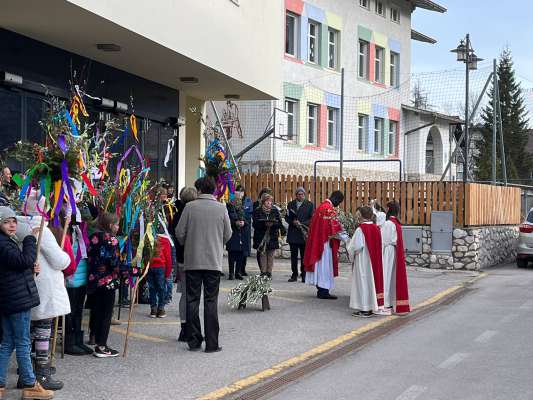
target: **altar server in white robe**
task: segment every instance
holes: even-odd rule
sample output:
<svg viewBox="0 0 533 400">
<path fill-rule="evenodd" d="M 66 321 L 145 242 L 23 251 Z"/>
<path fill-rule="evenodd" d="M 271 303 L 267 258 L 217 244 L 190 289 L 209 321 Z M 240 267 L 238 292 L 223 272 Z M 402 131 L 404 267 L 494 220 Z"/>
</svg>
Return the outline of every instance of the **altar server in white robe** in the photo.
<svg viewBox="0 0 533 400">
<path fill-rule="evenodd" d="M 370 317 L 374 313 L 379 313 L 379 305 L 382 305 L 383 297 L 383 280 L 381 247 L 381 237 L 379 228 L 372 222 L 373 214 L 373 210 L 369 207 L 363 207 L 360 209 L 361 217 L 361 223 L 360 223 L 347 247 L 348 253 L 353 260 L 353 265 L 350 300 L 350 308 L 357 310 L 352 315 L 359 317 Z"/>
</svg>

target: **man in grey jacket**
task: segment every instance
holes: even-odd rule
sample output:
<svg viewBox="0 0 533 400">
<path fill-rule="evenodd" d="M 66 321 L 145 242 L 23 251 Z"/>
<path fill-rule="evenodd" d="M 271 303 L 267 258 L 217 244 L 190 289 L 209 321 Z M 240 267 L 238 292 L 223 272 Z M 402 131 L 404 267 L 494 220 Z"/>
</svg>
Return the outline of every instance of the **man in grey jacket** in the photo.
<svg viewBox="0 0 533 400">
<path fill-rule="evenodd" d="M 177 240 L 184 246 L 184 267 L 186 278 L 187 312 L 186 310 L 188 346 L 191 351 L 201 351 L 202 335 L 199 314 L 199 306 L 203 283 L 204 299 L 204 308 L 205 352 L 210 353 L 222 350 L 218 343 L 219 327 L 217 306 L 220 281 L 220 277 L 222 273 L 224 244 L 231 238 L 232 232 L 231 224 L 225 205 L 217 201 L 213 194 L 216 188 L 214 180 L 208 176 L 197 180 L 195 186 L 199 194 L 198 199 L 187 204 L 179 221 L 176 231 Z"/>
</svg>

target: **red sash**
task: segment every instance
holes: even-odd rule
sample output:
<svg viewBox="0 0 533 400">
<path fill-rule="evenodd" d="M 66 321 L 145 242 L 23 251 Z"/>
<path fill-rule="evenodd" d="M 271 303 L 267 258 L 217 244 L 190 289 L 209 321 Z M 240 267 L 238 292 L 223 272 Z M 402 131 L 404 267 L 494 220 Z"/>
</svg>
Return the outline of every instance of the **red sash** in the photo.
<svg viewBox="0 0 533 400">
<path fill-rule="evenodd" d="M 370 257 L 373 273 L 378 305 L 379 306 L 384 306 L 384 290 L 383 275 L 382 252 L 382 244 L 380 228 L 374 224 L 363 223 L 359 225 L 365 237 L 365 245 L 368 251 Z"/>
<path fill-rule="evenodd" d="M 334 276 L 338 276 L 338 252 L 340 245 L 340 240 L 330 238 L 343 231 L 341 224 L 337 219 L 337 214 L 331 202 L 332 201 L 326 200 L 315 211 L 312 218 L 306 244 L 306 250 L 304 256 L 304 270 L 308 272 L 314 272 L 315 268 L 315 263 L 321 260 L 325 242 L 329 242 L 332 250 Z"/>
<path fill-rule="evenodd" d="M 401 225 L 396 217 L 390 217 L 390 219 L 395 225 L 397 234 L 396 253 L 396 313 L 409 313 L 410 311 L 406 265 L 403 240 L 403 235 Z"/>
</svg>

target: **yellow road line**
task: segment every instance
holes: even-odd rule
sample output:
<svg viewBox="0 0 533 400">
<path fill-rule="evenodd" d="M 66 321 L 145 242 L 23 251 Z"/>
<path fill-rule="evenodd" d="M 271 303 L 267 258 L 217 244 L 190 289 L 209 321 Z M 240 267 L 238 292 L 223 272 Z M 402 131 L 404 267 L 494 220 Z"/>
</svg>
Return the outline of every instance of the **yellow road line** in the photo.
<svg viewBox="0 0 533 400">
<path fill-rule="evenodd" d="M 142 334 L 133 332 L 130 331 L 129 336 L 132 337 L 139 339 L 145 340 L 150 342 L 159 343 L 166 343 L 169 341 L 168 340 L 157 337 Z M 111 331 L 124 335 L 126 335 L 126 330 L 114 327 L 111 327 Z"/>
<path fill-rule="evenodd" d="M 264 380 L 271 377 L 288 368 L 293 367 L 311 358 L 324 353 L 354 338 L 381 326 L 390 321 L 399 317 L 393 316 L 378 319 L 378 321 L 372 322 L 327 342 L 323 343 L 312 349 L 273 366 L 260 372 L 218 389 L 198 398 L 198 400 L 216 400 L 232 394 L 259 383 Z M 486 276 L 486 273 L 483 273 L 463 284 L 446 289 L 427 300 L 413 307 L 413 310 L 421 308 L 435 303 L 466 285 L 474 282 Z"/>
</svg>

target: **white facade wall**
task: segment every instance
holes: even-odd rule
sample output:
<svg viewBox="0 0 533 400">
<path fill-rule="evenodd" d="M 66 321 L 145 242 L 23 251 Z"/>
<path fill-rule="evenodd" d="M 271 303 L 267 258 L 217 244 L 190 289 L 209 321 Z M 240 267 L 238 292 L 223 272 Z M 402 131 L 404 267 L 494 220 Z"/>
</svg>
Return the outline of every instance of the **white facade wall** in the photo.
<svg viewBox="0 0 533 400">
<path fill-rule="evenodd" d="M 450 120 L 442 118 L 435 119 L 433 116 L 404 110 L 402 113 L 402 120 L 407 125 L 415 127 L 422 127 L 434 121 L 434 125 L 425 127 L 408 134 L 405 138 L 403 151 L 405 155 L 403 159 L 405 172 L 409 180 L 439 180 L 455 147 L 453 139 L 453 135 L 450 131 Z M 431 136 L 433 155 L 433 173 L 428 173 L 426 166 L 428 162 L 428 137 Z M 447 172 L 445 180 L 456 180 L 457 176 L 457 169 L 455 163 L 452 163 L 451 167 Z"/>
<path fill-rule="evenodd" d="M 339 159 L 340 118 L 336 121 L 337 129 L 333 146 L 327 146 L 327 107 L 340 109 L 341 79 L 340 67 L 345 69 L 344 159 L 375 159 L 388 160 L 401 158 L 403 149 L 399 133 L 404 129 L 401 124 L 401 103 L 408 103 L 410 91 L 411 33 L 411 7 L 408 2 L 384 0 L 385 17 L 375 13 L 375 0 L 369 0 L 370 9 L 360 8 L 359 1 L 337 0 L 285 0 L 286 10 L 298 16 L 296 58 L 285 54 L 283 64 L 283 78 L 280 82 L 282 97 L 270 107 L 272 115 L 275 107 L 285 109 L 284 100 L 288 98 L 298 101 L 295 115 L 297 135 L 293 141 L 267 140 L 243 158 L 243 164 L 254 162 L 265 170 L 274 170 L 278 173 L 312 174 L 313 161 Z M 358 42 L 361 38 L 370 44 L 369 70 L 373 70 L 375 45 L 384 48 L 384 83 L 378 83 L 358 77 Z M 231 139 L 232 147 L 236 152 L 263 132 L 269 116 L 251 118 L 245 114 L 252 110 L 240 101 L 240 117 L 244 132 L 244 139 Z M 382 171 L 382 178 L 397 177 L 398 163 L 345 164 L 346 175 L 356 176 L 361 179 L 379 179 Z M 319 34 L 321 43 L 318 50 L 323 61 L 313 65 L 308 62 L 308 21 L 314 21 L 320 24 Z M 340 42 L 340 56 L 335 69 L 330 69 L 327 65 L 328 50 L 327 43 L 328 27 L 338 31 Z M 319 106 L 318 129 L 318 140 L 313 144 L 308 143 L 307 107 L 310 102 Z M 399 87 L 390 87 L 390 51 L 399 54 Z M 380 152 L 374 154 L 374 117 L 383 118 L 383 134 Z M 368 115 L 368 123 L 364 135 L 364 150 L 358 151 L 358 114 Z M 388 154 L 388 130 L 390 120 L 399 122 L 393 154 Z M 276 135 L 284 137 L 287 133 L 287 116 L 276 111 Z M 329 168 L 321 167 L 318 172 L 323 175 L 333 175 L 338 173 L 338 164 Z M 393 22 L 390 17 L 391 5 L 400 10 L 400 23 Z"/>
</svg>

